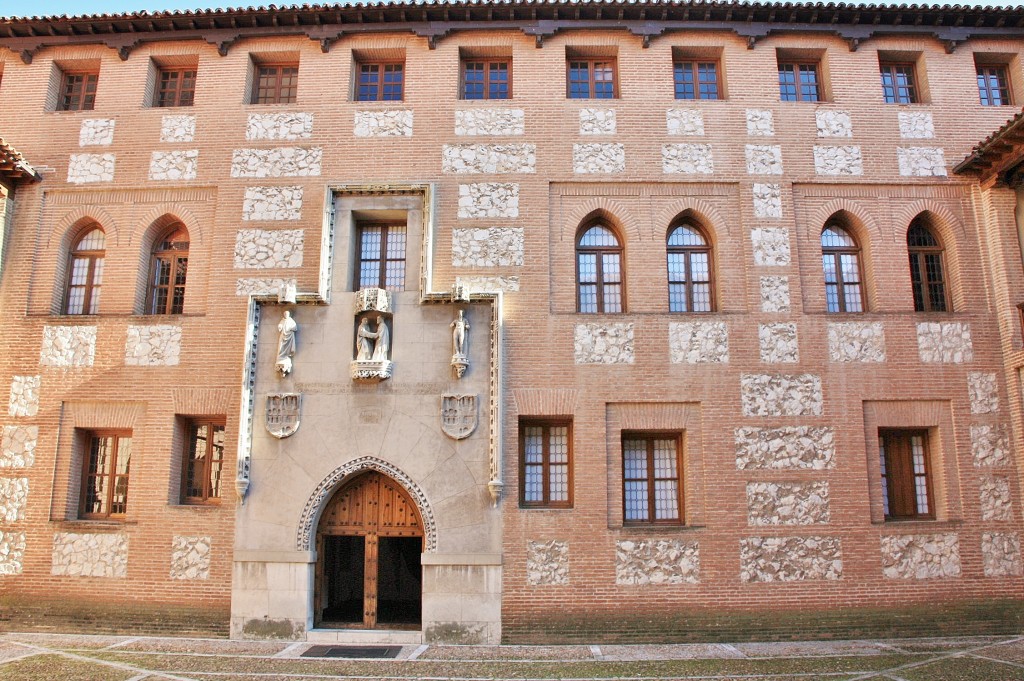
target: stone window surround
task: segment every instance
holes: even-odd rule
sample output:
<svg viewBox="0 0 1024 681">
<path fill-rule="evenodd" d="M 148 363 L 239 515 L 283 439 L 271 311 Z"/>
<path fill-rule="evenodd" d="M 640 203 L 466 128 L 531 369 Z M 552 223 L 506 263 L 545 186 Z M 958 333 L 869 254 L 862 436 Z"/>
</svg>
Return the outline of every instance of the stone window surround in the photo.
<svg viewBox="0 0 1024 681">
<path fill-rule="evenodd" d="M 961 506 L 951 402 L 943 400 L 896 400 L 892 401 L 863 401 L 866 464 L 868 479 L 868 498 L 870 510 L 870 519 L 873 524 L 906 527 L 905 532 L 915 531 L 915 522 L 931 531 L 940 531 L 943 524 L 962 519 L 963 511 Z M 884 491 L 882 487 L 878 438 L 880 429 L 925 430 L 928 436 L 929 476 L 935 520 L 914 520 L 886 521 L 883 508 Z M 841 453 L 843 449 L 842 443 L 837 442 L 837 450 Z"/>
<path fill-rule="evenodd" d="M 336 246 L 332 276 L 332 289 L 340 291 L 352 291 L 354 283 L 358 280 L 357 270 L 359 263 L 358 223 L 395 223 L 404 221 L 406 226 L 405 290 L 413 290 L 419 287 L 421 259 L 418 254 L 422 246 L 426 216 L 424 209 L 424 196 L 420 193 L 405 191 L 388 193 L 369 192 L 365 193 L 336 191 L 333 196 L 334 206 L 334 237 Z"/>
<path fill-rule="evenodd" d="M 672 533 L 700 528 L 706 523 L 704 483 L 704 450 L 702 439 L 700 403 L 607 403 L 606 408 L 606 432 L 605 436 L 608 501 L 606 512 L 609 530 L 621 530 L 622 535 L 653 533 Z M 625 524 L 623 517 L 623 490 L 622 441 L 625 434 L 664 434 L 679 436 L 681 466 L 678 472 L 682 497 L 683 524 Z"/>
</svg>

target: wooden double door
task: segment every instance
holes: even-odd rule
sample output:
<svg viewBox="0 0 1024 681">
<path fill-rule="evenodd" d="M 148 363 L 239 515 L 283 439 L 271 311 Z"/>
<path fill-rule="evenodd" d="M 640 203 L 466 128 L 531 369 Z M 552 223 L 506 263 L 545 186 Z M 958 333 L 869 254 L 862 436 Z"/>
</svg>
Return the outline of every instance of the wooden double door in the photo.
<svg viewBox="0 0 1024 681">
<path fill-rule="evenodd" d="M 315 594 L 315 618 L 318 625 L 375 628 L 379 626 L 391 628 L 420 625 L 421 619 L 422 577 L 420 558 L 423 547 L 423 527 L 416 505 L 401 486 L 386 475 L 371 470 L 351 480 L 335 493 L 322 514 L 317 531 L 317 564 Z"/>
</svg>

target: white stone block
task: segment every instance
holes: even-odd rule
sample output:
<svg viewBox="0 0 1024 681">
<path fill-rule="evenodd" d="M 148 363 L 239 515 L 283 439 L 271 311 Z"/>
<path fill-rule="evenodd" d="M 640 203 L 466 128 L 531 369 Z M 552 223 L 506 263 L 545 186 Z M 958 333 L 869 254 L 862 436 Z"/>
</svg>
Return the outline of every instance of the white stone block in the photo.
<svg viewBox="0 0 1024 681">
<path fill-rule="evenodd" d="M 457 136 L 519 136 L 524 134 L 525 122 L 524 110 L 518 109 L 471 109 L 469 110 L 456 110 L 455 115 L 455 127 L 454 131 Z"/>
<path fill-rule="evenodd" d="M 951 534 L 903 535 L 881 536 L 882 571 L 885 577 L 891 579 L 926 579 L 960 577 L 961 569 L 958 535 Z"/>
<path fill-rule="evenodd" d="M 756 218 L 782 218 L 781 192 L 781 186 L 778 184 L 769 184 L 755 183 L 752 187 L 754 212 Z"/>
<path fill-rule="evenodd" d="M 573 168 L 575 174 L 597 174 L 620 173 L 625 171 L 625 149 L 623 144 L 617 143 L 588 143 L 588 144 L 573 144 Z"/>
<path fill-rule="evenodd" d="M 766 582 L 791 582 L 813 580 L 837 580 L 842 578 L 843 568 L 841 541 L 839 537 L 812 536 L 808 537 L 753 537 L 740 540 L 740 580 L 745 583 Z"/>
<path fill-rule="evenodd" d="M 386 109 L 384 110 L 376 110 L 356 111 L 354 115 L 354 123 L 353 134 L 357 137 L 407 137 L 413 135 L 413 111 L 409 109 Z"/>
<path fill-rule="evenodd" d="M 666 120 L 667 134 L 673 136 L 677 135 L 682 136 L 703 136 L 705 132 L 703 117 L 702 112 L 698 110 L 680 109 L 669 109 L 666 114 Z"/>
<path fill-rule="evenodd" d="M 967 323 L 941 322 L 926 322 L 916 324 L 920 361 L 926 363 L 963 363 L 973 361 L 973 347 L 970 327 Z"/>
<path fill-rule="evenodd" d="M 486 182 L 470 184 L 459 184 L 458 219 L 486 218 L 516 218 L 519 214 L 519 183 L 499 183 Z"/>
<path fill-rule="evenodd" d="M 307 139 L 312 136 L 313 124 L 313 115 L 309 113 L 274 113 L 270 114 L 248 114 L 246 133 L 246 140 L 288 140 Z"/>
<path fill-rule="evenodd" d="M 981 477 L 979 488 L 979 499 L 983 521 L 1013 521 L 1010 481 L 1008 477 L 995 475 Z"/>
<path fill-rule="evenodd" d="M 1015 533 L 1003 533 L 987 532 L 982 534 L 982 553 L 985 577 L 1020 577 L 1024 572 L 1024 564 L 1022 564 L 1019 535 Z"/>
<path fill-rule="evenodd" d="M 182 150 L 178 151 L 163 152 L 157 151 L 152 152 L 148 179 L 156 181 L 179 181 L 196 179 L 199 154 L 199 150 Z"/>
<path fill-rule="evenodd" d="M 579 115 L 579 133 L 582 135 L 611 135 L 616 133 L 616 112 L 614 109 L 598 108 L 585 108 L 580 110 Z"/>
<path fill-rule="evenodd" d="M 0 477 L 0 524 L 11 524 L 25 521 L 25 512 L 29 491 L 29 478 L 10 478 Z"/>
<path fill-rule="evenodd" d="M 831 361 L 840 363 L 861 362 L 886 362 L 885 338 L 883 324 L 879 322 L 841 322 L 843 323 L 828 323 L 829 353 Z"/>
<path fill-rule="evenodd" d="M 808 374 L 793 375 L 775 374 L 742 374 L 740 381 L 742 409 L 745 416 L 802 416 L 809 415 L 818 416 L 822 414 L 823 399 L 821 381 L 819 376 Z"/>
<path fill-rule="evenodd" d="M 186 143 L 194 141 L 196 125 L 196 117 L 189 115 L 169 115 L 162 118 L 160 142 L 169 143 Z"/>
<path fill-rule="evenodd" d="M 747 109 L 746 114 L 747 134 L 750 136 L 771 136 L 775 135 L 773 114 L 771 110 Z"/>
<path fill-rule="evenodd" d="M 114 180 L 115 154 L 111 153 L 103 154 L 70 154 L 67 181 L 72 184 L 79 184 L 101 182 L 110 182 Z"/>
<path fill-rule="evenodd" d="M 39 404 L 39 393 L 41 380 L 40 376 L 16 376 L 12 376 L 9 404 L 9 415 L 13 417 L 31 417 L 37 415 Z"/>
<path fill-rule="evenodd" d="M 761 145 L 747 144 L 745 148 L 747 174 L 772 175 L 779 175 L 783 173 L 781 145 Z"/>
<path fill-rule="evenodd" d="M 97 326 L 44 326 L 42 345 L 40 353 L 40 365 L 44 366 L 65 368 L 74 367 L 92 366 L 94 362 Z"/>
<path fill-rule="evenodd" d="M 825 109 L 816 109 L 816 121 L 817 135 L 820 138 L 837 137 L 852 137 L 852 122 L 849 112 Z"/>
<path fill-rule="evenodd" d="M 255 186 L 246 188 L 243 202 L 242 217 L 243 221 L 287 221 L 300 219 L 303 196 L 303 186 Z"/>
<path fill-rule="evenodd" d="M 0 439 L 0 468 L 28 468 L 34 464 L 34 455 L 37 444 L 39 432 L 38 426 L 29 426 L 12 425 L 3 427 Z"/>
<path fill-rule="evenodd" d="M 968 393 L 972 414 L 980 414 L 997 413 L 1000 409 L 997 377 L 996 373 L 978 372 L 968 372 Z"/>
<path fill-rule="evenodd" d="M 548 541 L 529 541 L 527 547 L 527 583 L 532 586 L 565 585 L 569 584 L 569 545 L 568 541 L 550 540 Z"/>
<path fill-rule="evenodd" d="M 452 230 L 452 264 L 456 267 L 494 267 L 523 266 L 523 250 L 524 232 L 523 228 L 512 228 L 492 227 L 494 228 L 457 229 Z"/>
<path fill-rule="evenodd" d="M 669 322 L 669 348 L 672 363 L 696 364 L 701 363 L 729 363 L 728 331 L 725 322 Z"/>
<path fill-rule="evenodd" d="M 830 522 L 830 494 L 829 483 L 825 481 L 791 482 L 748 482 L 746 488 L 748 515 L 748 524 L 752 526 L 805 525 L 814 524 L 825 524 Z"/>
<path fill-rule="evenodd" d="M 0 576 L 9 576 L 21 574 L 23 569 L 23 558 L 26 545 L 26 536 L 24 531 L 0 531 Z"/>
<path fill-rule="evenodd" d="M 863 174 L 863 166 L 860 146 L 835 146 L 815 145 L 813 149 L 815 170 L 818 175 L 839 176 L 859 176 Z"/>
<path fill-rule="evenodd" d="M 294 268 L 301 267 L 303 258 L 304 230 L 270 230 L 249 229 L 237 231 L 234 258 L 234 267 L 263 269 L 276 268 Z"/>
<path fill-rule="evenodd" d="M 791 309 L 789 282 L 787 276 L 762 276 L 760 279 L 761 311 L 767 313 L 788 313 Z"/>
<path fill-rule="evenodd" d="M 236 296 L 261 295 L 275 295 L 283 288 L 290 286 L 294 287 L 296 284 L 296 279 L 272 278 L 239 278 L 236 282 Z"/>
<path fill-rule="evenodd" d="M 108 146 L 112 144 L 113 140 L 116 121 L 113 119 L 86 119 L 81 122 L 79 142 L 81 147 L 90 146 Z"/>
<path fill-rule="evenodd" d="M 900 175 L 905 176 L 947 176 L 943 149 L 939 148 L 916 147 L 902 148 L 897 147 L 897 157 Z"/>
<path fill-rule="evenodd" d="M 665 144 L 662 148 L 663 172 L 667 174 L 710 174 L 714 172 L 714 165 L 711 144 Z"/>
<path fill-rule="evenodd" d="M 680 584 L 695 584 L 700 582 L 700 555 L 698 542 L 692 541 L 657 539 L 631 539 L 616 541 L 616 585 L 641 586 L 675 585 Z"/>
<path fill-rule="evenodd" d="M 1002 467 L 1011 465 L 1011 457 L 1010 440 L 1008 427 L 1004 424 L 990 425 L 970 425 L 970 434 L 973 462 L 975 467 Z"/>
<path fill-rule="evenodd" d="M 447 173 L 466 174 L 482 173 L 491 174 L 534 173 L 536 164 L 536 147 L 532 144 L 462 144 L 458 145 L 443 145 L 442 150 L 442 170 Z"/>
<path fill-rule="evenodd" d="M 127 577 L 128 547 L 128 535 L 120 533 L 60 533 L 55 533 L 53 542 L 51 574 L 58 576 L 83 577 L 122 578 Z"/>
<path fill-rule="evenodd" d="M 520 281 L 518 276 L 456 276 L 455 281 L 457 286 L 463 287 L 467 290 L 473 292 L 494 292 L 498 291 L 509 292 L 515 292 L 520 290 Z"/>
<path fill-rule="evenodd" d="M 788 230 L 782 228 L 756 228 L 751 231 L 751 238 L 753 250 L 754 265 L 768 267 L 789 266 L 791 256 Z"/>
<path fill-rule="evenodd" d="M 898 120 L 901 139 L 929 139 L 934 138 L 935 134 L 932 112 L 898 112 Z"/>
<path fill-rule="evenodd" d="M 125 366 L 173 366 L 178 365 L 180 360 L 182 328 L 174 325 L 129 325 L 127 331 L 125 357 Z"/>
<path fill-rule="evenodd" d="M 790 427 L 766 428 L 744 427 L 735 429 L 734 433 L 736 448 L 736 467 L 740 470 L 822 470 L 835 468 L 835 439 L 833 428 L 821 426 L 792 426 Z"/>
<path fill-rule="evenodd" d="M 305 148 L 301 147 L 278 147 L 262 149 L 234 149 L 232 159 L 231 176 L 237 178 L 293 177 L 298 176 L 317 176 L 321 175 L 322 147 Z"/>
<path fill-rule="evenodd" d="M 205 580 L 209 578 L 211 550 L 211 538 L 207 536 L 203 537 L 176 536 L 172 538 L 171 549 L 170 578 L 174 580 Z"/>
<path fill-rule="evenodd" d="M 630 323 L 586 323 L 574 325 L 574 355 L 576 364 L 632 364 L 634 360 L 634 325 Z"/>
<path fill-rule="evenodd" d="M 786 323 L 777 323 L 759 324 L 759 331 L 760 358 L 763 363 L 799 363 L 799 354 L 796 323 L 784 322 Z"/>
</svg>

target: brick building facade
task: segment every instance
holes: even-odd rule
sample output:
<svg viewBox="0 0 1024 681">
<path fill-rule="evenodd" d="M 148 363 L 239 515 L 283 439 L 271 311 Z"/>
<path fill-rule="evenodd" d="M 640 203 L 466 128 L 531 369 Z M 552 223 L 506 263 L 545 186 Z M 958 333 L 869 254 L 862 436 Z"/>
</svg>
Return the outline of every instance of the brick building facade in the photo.
<svg viewBox="0 0 1024 681">
<path fill-rule="evenodd" d="M 1024 297 L 1013 130 L 973 147 L 1012 116 L 1024 95 L 1024 11 L 687 3 L 536 3 L 337 6 L 0 21 L 0 130 L 40 171 L 42 182 L 22 183 L 6 235 L 0 295 L 0 385 L 10 386 L 0 458 L 0 598 L 11 626 L 82 624 L 341 641 L 359 629 L 380 640 L 472 642 L 781 635 L 815 632 L 1002 631 L 1017 628 L 1022 590 L 1020 470 L 1022 337 L 1018 304 Z"/>
</svg>

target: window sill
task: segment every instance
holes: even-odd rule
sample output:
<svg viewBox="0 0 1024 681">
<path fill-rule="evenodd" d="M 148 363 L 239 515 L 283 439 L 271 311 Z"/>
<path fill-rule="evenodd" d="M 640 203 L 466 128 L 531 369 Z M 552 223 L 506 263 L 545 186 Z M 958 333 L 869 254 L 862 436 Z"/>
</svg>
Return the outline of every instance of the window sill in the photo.
<svg viewBox="0 0 1024 681">
<path fill-rule="evenodd" d="M 200 503 L 185 503 L 169 504 L 168 507 L 172 509 L 179 509 L 198 510 L 202 512 L 223 508 L 225 506 L 221 503 L 221 499 L 216 501 Z"/>
<path fill-rule="evenodd" d="M 61 527 L 65 527 L 79 531 L 85 529 L 108 530 L 121 527 L 138 525 L 138 521 L 134 520 L 118 519 L 63 519 L 50 522 Z"/>
<path fill-rule="evenodd" d="M 938 530 L 957 530 L 963 527 L 963 521 L 960 519 L 938 519 L 934 520 L 916 519 L 888 519 L 881 521 L 873 521 L 872 524 L 877 527 L 894 528 L 898 528 L 902 531 L 917 529 L 919 531 L 925 531 L 932 533 Z"/>
<path fill-rule="evenodd" d="M 609 525 L 608 530 L 617 531 L 623 534 L 630 533 L 636 533 L 646 535 L 654 534 L 675 533 L 685 534 L 705 531 L 706 525 L 667 524 L 637 525 L 629 525 L 622 524 L 618 525 Z"/>
</svg>

